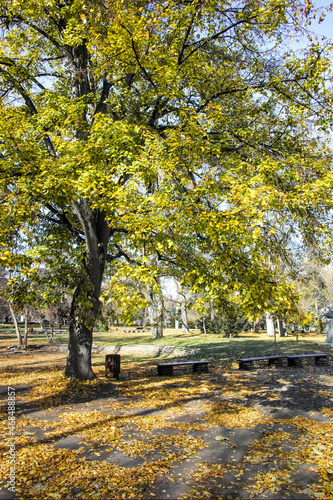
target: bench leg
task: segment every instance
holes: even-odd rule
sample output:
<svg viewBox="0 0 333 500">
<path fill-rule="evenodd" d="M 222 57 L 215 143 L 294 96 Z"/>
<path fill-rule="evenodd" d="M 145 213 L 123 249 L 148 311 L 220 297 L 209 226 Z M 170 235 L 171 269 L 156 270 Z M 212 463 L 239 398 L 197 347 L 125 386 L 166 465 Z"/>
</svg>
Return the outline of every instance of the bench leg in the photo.
<svg viewBox="0 0 333 500">
<path fill-rule="evenodd" d="M 315 364 L 319 366 L 325 366 L 329 365 L 329 358 L 326 356 L 322 356 L 324 357 L 315 357 Z"/>
<path fill-rule="evenodd" d="M 293 359 L 288 359 L 288 366 L 293 367 L 302 367 L 303 365 L 302 359 L 300 358 L 291 358 Z"/>
<path fill-rule="evenodd" d="M 245 361 L 239 361 L 239 369 L 246 370 L 250 370 L 254 368 L 253 361 L 249 361 L 243 362 Z"/>
<path fill-rule="evenodd" d="M 268 362 L 268 366 L 274 365 L 273 366 L 278 368 L 280 367 L 283 367 L 283 359 L 269 359 Z"/>
<path fill-rule="evenodd" d="M 208 364 L 193 364 L 193 372 L 202 373 L 207 373 L 208 371 Z"/>
<path fill-rule="evenodd" d="M 158 366 L 158 375 L 162 376 L 165 375 L 172 375 L 173 373 L 173 366 Z"/>
</svg>

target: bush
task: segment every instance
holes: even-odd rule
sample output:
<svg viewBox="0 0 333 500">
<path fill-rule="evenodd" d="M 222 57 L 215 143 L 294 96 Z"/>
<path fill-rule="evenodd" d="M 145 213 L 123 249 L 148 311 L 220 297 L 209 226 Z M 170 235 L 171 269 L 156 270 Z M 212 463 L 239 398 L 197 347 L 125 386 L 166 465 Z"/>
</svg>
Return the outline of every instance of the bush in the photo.
<svg viewBox="0 0 333 500">
<path fill-rule="evenodd" d="M 314 323 L 316 333 L 320 333 L 319 334 L 323 333 L 325 327 L 324 326 L 323 322 L 321 318 L 318 318 Z"/>
<path fill-rule="evenodd" d="M 213 320 L 208 316 L 199 319 L 199 327 L 202 332 L 204 332 L 204 321 L 205 323 L 206 334 L 219 334 L 225 337 L 234 336 L 238 336 L 238 334 L 249 329 L 251 326 L 246 316 L 236 307 L 228 307 L 228 309 L 219 313 L 219 314 L 215 316 Z"/>
</svg>

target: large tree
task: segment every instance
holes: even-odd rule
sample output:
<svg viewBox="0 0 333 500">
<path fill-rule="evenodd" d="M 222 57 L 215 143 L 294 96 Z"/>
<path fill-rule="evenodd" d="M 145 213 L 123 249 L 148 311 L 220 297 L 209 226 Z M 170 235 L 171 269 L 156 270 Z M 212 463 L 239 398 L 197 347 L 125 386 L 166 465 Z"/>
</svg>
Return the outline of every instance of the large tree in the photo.
<svg viewBox="0 0 333 500">
<path fill-rule="evenodd" d="M 25 232 L 28 246 L 37 246 L 33 257 L 53 255 L 53 267 L 70 265 L 75 284 L 71 310 L 69 347 L 66 374 L 70 378 L 89 379 L 95 377 L 91 367 L 92 329 L 99 310 L 102 279 L 107 262 L 132 255 L 153 255 L 183 266 L 187 282 L 196 286 L 214 287 L 222 274 L 226 285 L 248 300 L 265 302 L 272 289 L 270 268 L 262 251 L 281 220 L 297 218 L 297 230 L 308 237 L 315 225 L 321 230 L 325 217 L 323 177 L 328 154 L 311 131 L 312 126 L 325 127 L 327 92 L 323 76 L 328 70 L 329 63 L 321 46 L 313 42 L 305 52 L 296 57 L 283 53 L 283 43 L 295 32 L 300 31 L 311 10 L 311 4 L 284 0 L 261 1 L 171 0 L 159 2 L 146 0 L 1 0 L 0 85 L 2 105 L 0 113 L 1 201 L 3 210 L 0 223 L 4 265 L 15 262 L 6 244 L 11 232 Z M 290 288 L 281 286 L 277 291 L 282 298 Z"/>
</svg>

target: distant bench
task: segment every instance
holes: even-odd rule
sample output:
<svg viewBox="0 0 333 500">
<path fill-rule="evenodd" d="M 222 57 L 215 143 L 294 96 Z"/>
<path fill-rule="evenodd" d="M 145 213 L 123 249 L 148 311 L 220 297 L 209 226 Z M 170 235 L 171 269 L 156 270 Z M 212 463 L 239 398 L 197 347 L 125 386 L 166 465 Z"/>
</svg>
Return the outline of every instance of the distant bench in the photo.
<svg viewBox="0 0 333 500">
<path fill-rule="evenodd" d="M 193 372 L 201 373 L 206 372 L 208 372 L 208 364 L 211 362 L 207 360 L 202 360 L 204 361 L 189 361 L 179 362 L 161 363 L 157 363 L 158 376 L 159 375 L 172 375 L 173 373 L 173 366 L 193 365 Z"/>
<path fill-rule="evenodd" d="M 286 357 L 288 361 L 288 366 L 302 366 L 302 360 L 303 358 L 314 357 L 316 365 L 321 365 L 319 366 L 328 365 L 329 363 L 329 354 L 320 353 L 318 354 L 312 354 L 294 355 L 286 356 Z"/>
<path fill-rule="evenodd" d="M 250 358 L 246 358 L 238 359 L 239 365 L 239 369 L 248 370 L 254 367 L 254 361 L 267 360 L 269 366 L 273 365 L 279 367 L 283 366 L 283 359 L 287 359 L 288 366 L 301 367 L 303 358 L 314 358 L 316 365 L 322 366 L 329 364 L 329 354 L 323 353 L 318 353 L 314 354 L 289 355 L 279 355 L 258 357 Z"/>
<path fill-rule="evenodd" d="M 36 329 L 34 328 L 32 332 L 28 332 L 30 333 L 39 335 L 42 334 L 47 334 L 47 333 L 51 334 L 51 329 Z M 68 330 L 60 330 L 56 329 L 58 330 L 53 330 L 53 333 L 56 334 L 64 334 L 68 333 Z"/>
<path fill-rule="evenodd" d="M 276 356 L 268 356 L 249 358 L 238 359 L 239 365 L 239 369 L 243 369 L 246 370 L 250 369 L 254 367 L 253 363 L 254 361 L 267 360 L 268 362 L 268 366 L 274 365 L 277 366 L 282 366 L 284 356 L 278 355 L 274 355 Z"/>
<path fill-rule="evenodd" d="M 33 329 L 33 331 L 29 333 L 37 334 L 37 335 L 41 334 L 45 334 L 46 332 L 45 330 L 39 329 Z"/>
</svg>

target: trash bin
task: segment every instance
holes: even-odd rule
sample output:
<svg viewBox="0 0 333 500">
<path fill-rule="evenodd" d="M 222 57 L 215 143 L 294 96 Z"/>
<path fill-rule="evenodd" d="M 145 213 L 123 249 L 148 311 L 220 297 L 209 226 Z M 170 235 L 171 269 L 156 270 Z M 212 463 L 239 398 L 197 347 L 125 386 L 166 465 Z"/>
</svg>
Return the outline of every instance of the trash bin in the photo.
<svg viewBox="0 0 333 500">
<path fill-rule="evenodd" d="M 117 379 L 115 380 L 119 380 L 120 368 L 120 355 L 118 354 L 114 354 L 110 355 L 110 354 L 105 356 L 105 373 L 106 377 L 112 377 Z"/>
</svg>

